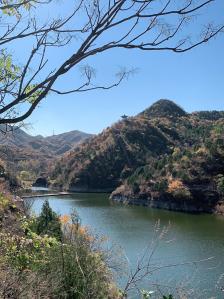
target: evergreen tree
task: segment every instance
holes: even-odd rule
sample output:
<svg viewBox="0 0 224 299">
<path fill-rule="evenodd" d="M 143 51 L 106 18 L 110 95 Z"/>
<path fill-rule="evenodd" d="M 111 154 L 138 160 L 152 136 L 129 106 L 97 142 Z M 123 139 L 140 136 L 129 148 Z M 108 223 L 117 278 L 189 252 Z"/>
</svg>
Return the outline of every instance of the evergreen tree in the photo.
<svg viewBox="0 0 224 299">
<path fill-rule="evenodd" d="M 62 237 L 62 234 L 60 221 L 58 216 L 51 208 L 47 199 L 43 204 L 41 213 L 39 217 L 37 217 L 36 228 L 36 232 L 40 235 L 46 234 L 55 238 L 61 241 Z"/>
</svg>

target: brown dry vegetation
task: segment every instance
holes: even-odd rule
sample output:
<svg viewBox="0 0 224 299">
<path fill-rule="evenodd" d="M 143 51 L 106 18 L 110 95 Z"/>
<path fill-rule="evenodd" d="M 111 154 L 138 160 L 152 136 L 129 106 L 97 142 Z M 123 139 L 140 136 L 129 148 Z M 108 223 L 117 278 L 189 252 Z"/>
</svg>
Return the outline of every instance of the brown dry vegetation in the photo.
<svg viewBox="0 0 224 299">
<path fill-rule="evenodd" d="M 195 200 L 204 198 L 206 207 L 206 201 L 215 206 L 223 197 L 221 190 L 224 162 L 224 112 L 200 112 L 188 114 L 169 100 L 161 100 L 135 117 L 130 117 L 117 123 L 106 129 L 102 133 L 81 145 L 61 158 L 56 164 L 51 174 L 52 183 L 56 186 L 66 189 L 84 191 L 102 189 L 110 191 L 123 184 L 126 195 L 137 198 L 139 195 L 149 197 L 154 192 L 161 194 L 169 194 L 175 197 Z M 169 188 L 170 180 L 180 182 L 181 186 L 170 192 Z M 123 194 L 119 191 L 119 195 Z"/>
</svg>

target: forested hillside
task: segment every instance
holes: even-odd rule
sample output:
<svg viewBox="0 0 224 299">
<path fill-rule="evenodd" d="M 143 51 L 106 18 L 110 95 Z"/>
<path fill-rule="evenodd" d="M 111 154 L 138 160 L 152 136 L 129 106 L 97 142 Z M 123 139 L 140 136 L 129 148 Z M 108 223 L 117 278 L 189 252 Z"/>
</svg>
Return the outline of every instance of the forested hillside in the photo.
<svg viewBox="0 0 224 299">
<path fill-rule="evenodd" d="M 224 188 L 224 113 L 216 111 L 197 112 L 189 114 L 171 101 L 165 100 L 160 100 L 137 116 L 128 118 L 120 121 L 93 138 L 89 140 L 63 156 L 57 163 L 51 175 L 52 183 L 56 186 L 64 189 L 76 191 L 112 191 L 118 187 L 112 194 L 112 198 L 128 202 L 137 201 L 151 202 L 152 198 L 167 198 L 175 204 L 178 199 L 187 200 L 194 203 L 198 199 L 197 207 L 191 209 L 204 210 L 206 206 L 208 211 L 212 210 L 222 198 Z"/>
</svg>

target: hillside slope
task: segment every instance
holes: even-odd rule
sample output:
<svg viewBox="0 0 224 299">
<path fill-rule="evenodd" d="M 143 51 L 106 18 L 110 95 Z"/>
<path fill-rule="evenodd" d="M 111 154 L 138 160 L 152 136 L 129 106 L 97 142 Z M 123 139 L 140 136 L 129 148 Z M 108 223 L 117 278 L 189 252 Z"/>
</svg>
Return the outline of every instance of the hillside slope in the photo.
<svg viewBox="0 0 224 299">
<path fill-rule="evenodd" d="M 0 159 L 6 162 L 10 171 L 18 174 L 22 171 L 28 172 L 32 178 L 37 176 L 44 172 L 47 172 L 50 164 L 58 157 L 74 148 L 85 140 L 91 137 L 93 135 L 78 131 L 73 131 L 57 135 L 46 137 L 40 136 L 32 136 L 28 134 L 20 128 L 15 128 L 11 131 L 7 132 L 7 134 L 4 134 L 4 128 L 0 126 Z"/>
<path fill-rule="evenodd" d="M 188 114 L 173 102 L 168 100 L 160 100 L 146 110 L 134 117 L 130 117 L 117 123 L 62 157 L 57 163 L 51 175 L 51 180 L 55 186 L 72 191 L 111 191 L 115 189 L 111 197 L 116 200 L 137 204 L 152 205 L 152 198 L 154 206 L 160 207 L 162 201 L 164 206 L 170 209 L 187 210 L 191 204 L 191 212 L 205 210 L 210 211 L 216 207 L 222 199 L 224 191 L 224 113 L 216 111 L 208 112 L 199 112 Z"/>
</svg>

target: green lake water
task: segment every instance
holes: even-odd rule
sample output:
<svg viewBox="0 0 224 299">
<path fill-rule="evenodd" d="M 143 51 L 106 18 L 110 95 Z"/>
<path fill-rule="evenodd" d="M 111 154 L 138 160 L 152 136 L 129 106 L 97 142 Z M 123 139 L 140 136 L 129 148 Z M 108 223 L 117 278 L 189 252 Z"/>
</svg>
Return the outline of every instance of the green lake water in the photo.
<svg viewBox="0 0 224 299">
<path fill-rule="evenodd" d="M 144 250 L 151 242 L 154 238 L 155 232 L 155 224 L 159 219 L 160 227 L 169 227 L 169 232 L 160 242 L 155 251 L 150 261 L 152 267 L 162 267 L 157 271 L 153 271 L 149 277 L 142 282 L 141 289 L 152 290 L 158 290 L 157 284 L 160 285 L 159 289 L 168 291 L 170 286 L 173 291 L 185 288 L 189 293 L 193 289 L 192 293 L 189 298 L 217 298 L 224 299 L 224 293 L 221 288 L 224 288 L 224 280 L 222 276 L 224 272 L 224 217 L 212 215 L 194 215 L 155 209 L 117 204 L 110 201 L 107 194 L 81 194 L 77 193 L 69 196 L 36 198 L 33 207 L 33 211 L 37 214 L 39 213 L 44 200 L 48 199 L 52 208 L 61 215 L 71 213 L 72 209 L 76 208 L 82 220 L 82 225 L 89 225 L 95 234 L 103 235 L 108 237 L 108 246 L 112 245 L 122 249 L 127 269 L 134 269 L 137 262 L 143 255 Z M 119 284 L 122 286 L 126 283 L 127 278 L 124 274 L 121 278 L 117 278 Z M 139 294 L 133 294 L 129 298 L 140 298 Z M 144 263 L 148 260 L 147 254 Z"/>
</svg>

